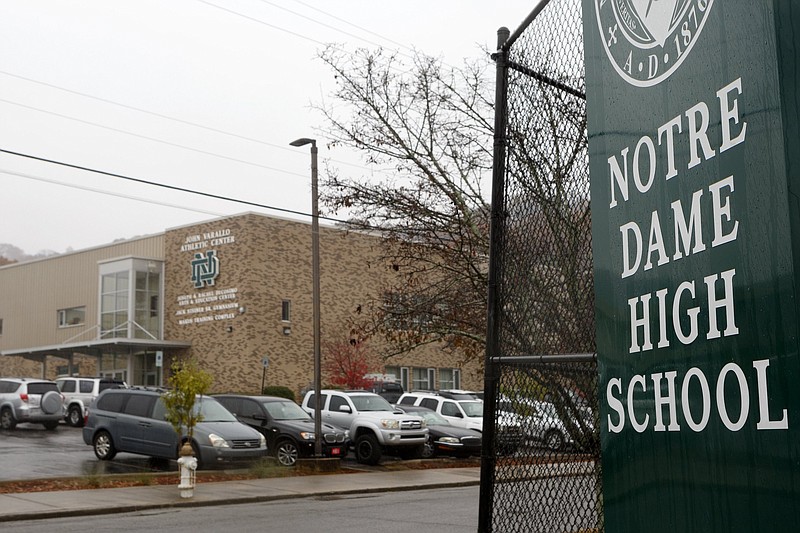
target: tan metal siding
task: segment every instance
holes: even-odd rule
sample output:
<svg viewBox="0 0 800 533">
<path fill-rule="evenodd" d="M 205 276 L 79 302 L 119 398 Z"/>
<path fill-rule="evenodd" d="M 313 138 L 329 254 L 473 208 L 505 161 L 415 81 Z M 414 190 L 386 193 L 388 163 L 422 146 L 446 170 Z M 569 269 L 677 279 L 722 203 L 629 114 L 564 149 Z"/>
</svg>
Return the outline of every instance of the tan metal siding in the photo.
<svg viewBox="0 0 800 533">
<path fill-rule="evenodd" d="M 163 260 L 164 236 L 160 234 L 40 260 L 0 267 L 0 316 L 3 320 L 3 333 L 0 337 L 0 351 L 27 347 L 44 346 L 62 343 L 82 333 L 76 340 L 89 340 L 97 337 L 97 332 L 90 329 L 98 323 L 98 263 L 116 258 L 135 257 Z M 86 306 L 86 321 L 84 325 L 59 328 L 57 321 L 57 310 L 82 306 Z"/>
</svg>

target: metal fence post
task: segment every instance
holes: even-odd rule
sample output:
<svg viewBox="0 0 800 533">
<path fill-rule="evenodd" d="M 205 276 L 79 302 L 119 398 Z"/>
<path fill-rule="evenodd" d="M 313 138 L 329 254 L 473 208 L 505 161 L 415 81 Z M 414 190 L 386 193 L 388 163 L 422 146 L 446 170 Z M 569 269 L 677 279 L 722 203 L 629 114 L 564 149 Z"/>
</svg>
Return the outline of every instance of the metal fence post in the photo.
<svg viewBox="0 0 800 533">
<path fill-rule="evenodd" d="M 490 258 L 488 288 L 487 345 L 485 363 L 484 402 L 484 423 L 482 439 L 480 498 L 478 532 L 487 533 L 491 531 L 492 506 L 492 495 L 495 453 L 494 446 L 494 417 L 496 401 L 497 366 L 492 362 L 492 357 L 499 355 L 499 338 L 498 334 L 499 302 L 497 291 L 500 276 L 499 269 L 503 227 L 505 156 L 506 131 L 507 69 L 506 63 L 507 51 L 502 47 L 511 34 L 507 27 L 501 27 L 497 33 L 498 39 L 497 52 L 494 57 L 496 62 L 496 85 L 491 223 L 490 230 Z"/>
</svg>

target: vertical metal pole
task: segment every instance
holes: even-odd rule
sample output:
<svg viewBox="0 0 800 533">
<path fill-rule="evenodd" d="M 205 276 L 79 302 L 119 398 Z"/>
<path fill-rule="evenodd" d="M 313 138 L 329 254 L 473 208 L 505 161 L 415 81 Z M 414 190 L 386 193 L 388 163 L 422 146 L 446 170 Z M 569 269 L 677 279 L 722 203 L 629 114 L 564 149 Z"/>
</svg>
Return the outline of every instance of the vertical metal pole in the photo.
<svg viewBox="0 0 800 533">
<path fill-rule="evenodd" d="M 321 361 L 320 338 L 320 274 L 318 200 L 318 170 L 317 161 L 318 149 L 314 141 L 311 146 L 312 200 L 312 246 L 313 308 L 314 365 L 315 413 L 314 421 L 315 435 L 315 457 L 322 457 L 321 427 Z"/>
<path fill-rule="evenodd" d="M 494 444 L 495 436 L 496 384 L 499 378 L 497 365 L 492 362 L 492 357 L 499 355 L 499 302 L 498 287 L 502 262 L 499 252 L 503 241 L 505 172 L 508 80 L 507 51 L 503 46 L 510 36 L 509 28 L 501 27 L 497 33 L 498 38 L 497 53 L 493 56 L 496 62 L 496 89 L 491 213 L 487 319 L 487 341 L 485 361 L 484 400 L 484 424 L 482 438 L 480 493 L 478 525 L 478 533 L 489 533 L 492 529 L 494 468 L 496 455 Z"/>
<path fill-rule="evenodd" d="M 320 342 L 320 275 L 318 205 L 318 165 L 317 160 L 318 150 L 315 139 L 301 138 L 290 143 L 291 146 L 299 147 L 311 144 L 312 209 L 312 295 L 314 374 L 314 408 L 315 412 L 314 417 L 315 439 L 314 453 L 316 457 L 322 457 L 321 426 L 321 365 Z"/>
</svg>

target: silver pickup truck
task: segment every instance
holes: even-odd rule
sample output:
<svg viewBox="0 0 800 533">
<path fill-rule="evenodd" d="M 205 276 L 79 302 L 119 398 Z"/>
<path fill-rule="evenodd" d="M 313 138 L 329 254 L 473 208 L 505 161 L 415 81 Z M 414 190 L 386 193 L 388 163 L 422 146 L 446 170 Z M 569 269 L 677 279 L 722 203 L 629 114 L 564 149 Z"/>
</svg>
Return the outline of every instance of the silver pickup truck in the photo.
<svg viewBox="0 0 800 533">
<path fill-rule="evenodd" d="M 419 416 L 405 414 L 394 409 L 383 397 L 370 392 L 358 391 L 321 390 L 321 421 L 348 431 L 355 448 L 356 458 L 360 463 L 373 465 L 378 463 L 383 454 L 397 455 L 403 458 L 416 458 L 421 456 L 428 433 L 424 420 Z M 315 404 L 315 394 L 310 390 L 303 399 L 302 408 L 313 416 Z"/>
</svg>

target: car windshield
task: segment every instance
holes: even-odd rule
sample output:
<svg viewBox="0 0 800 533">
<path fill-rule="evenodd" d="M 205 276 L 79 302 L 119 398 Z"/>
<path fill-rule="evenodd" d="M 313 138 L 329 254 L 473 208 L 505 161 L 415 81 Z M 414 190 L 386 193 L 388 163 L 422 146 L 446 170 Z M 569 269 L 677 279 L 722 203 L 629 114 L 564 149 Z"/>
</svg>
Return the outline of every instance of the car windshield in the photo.
<svg viewBox="0 0 800 533">
<path fill-rule="evenodd" d="M 483 402 L 475 400 L 477 401 L 460 401 L 459 403 L 465 413 L 469 417 L 483 417 Z"/>
<path fill-rule="evenodd" d="M 433 425 L 450 425 L 449 421 L 437 413 L 433 411 L 412 411 L 408 414 L 412 414 L 422 416 L 428 426 Z"/>
<path fill-rule="evenodd" d="M 272 401 L 274 402 L 264 402 L 263 405 L 266 410 L 271 417 L 276 420 L 310 420 L 310 415 L 304 411 L 295 403 L 288 400 L 284 402 Z"/>
<path fill-rule="evenodd" d="M 361 395 L 355 396 L 356 395 L 350 397 L 353 403 L 358 411 L 395 411 L 389 402 L 380 396 L 376 395 Z"/>
<path fill-rule="evenodd" d="M 203 397 L 202 398 L 198 398 L 194 405 L 195 413 L 202 415 L 202 422 L 234 422 L 238 420 L 224 407 L 217 401 L 211 398 Z"/>
</svg>

